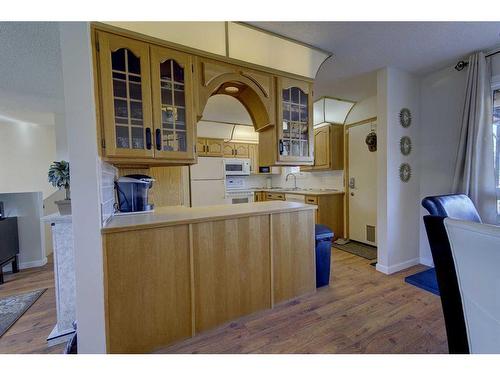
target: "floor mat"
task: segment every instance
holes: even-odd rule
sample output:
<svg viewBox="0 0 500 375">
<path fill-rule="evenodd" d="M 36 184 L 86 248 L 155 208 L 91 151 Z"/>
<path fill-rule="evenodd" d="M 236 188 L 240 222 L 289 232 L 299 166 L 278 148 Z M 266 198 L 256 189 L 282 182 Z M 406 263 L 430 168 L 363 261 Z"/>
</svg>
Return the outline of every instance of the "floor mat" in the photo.
<svg viewBox="0 0 500 375">
<path fill-rule="evenodd" d="M 47 289 L 43 289 L 17 295 L 5 297 L 0 299 L 0 337 L 26 312 Z"/>
<path fill-rule="evenodd" d="M 425 290 L 439 296 L 440 294 L 435 271 L 435 268 L 430 268 L 430 269 L 423 271 L 405 278 L 405 282 Z"/>
<path fill-rule="evenodd" d="M 373 246 L 367 245 L 359 242 L 353 241 L 349 241 L 348 243 L 340 245 L 332 242 L 332 246 L 336 248 L 364 258 L 369 260 L 373 260 L 377 259 L 377 248 Z"/>
</svg>

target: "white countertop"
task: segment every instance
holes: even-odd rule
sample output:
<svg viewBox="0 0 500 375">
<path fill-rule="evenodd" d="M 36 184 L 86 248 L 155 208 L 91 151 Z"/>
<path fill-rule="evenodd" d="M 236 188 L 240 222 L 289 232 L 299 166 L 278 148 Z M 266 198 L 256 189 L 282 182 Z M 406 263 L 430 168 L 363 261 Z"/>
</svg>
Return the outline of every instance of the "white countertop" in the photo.
<svg viewBox="0 0 500 375">
<path fill-rule="evenodd" d="M 327 195 L 344 194 L 344 191 L 339 190 L 315 189 L 296 189 L 298 190 L 283 188 L 252 188 L 253 191 L 260 191 L 276 193 L 292 194 L 307 195 Z"/>
<path fill-rule="evenodd" d="M 52 224 L 50 223 L 61 223 L 66 222 L 64 223 L 72 222 L 72 215 L 60 215 L 59 213 L 55 213 L 42 217 L 41 217 L 40 221 Z"/>
<path fill-rule="evenodd" d="M 154 212 L 150 213 L 121 216 L 113 216 L 104 226 L 101 231 L 103 233 L 117 232 L 138 229 L 159 227 L 166 226 L 199 222 L 230 218 L 260 215 L 275 213 L 309 210 L 316 210 L 317 206 L 308 204 L 286 201 L 268 201 L 264 202 L 247 203 L 230 205 L 220 205 L 197 207 L 188 207 L 180 206 L 162 207 L 156 208 Z"/>
</svg>

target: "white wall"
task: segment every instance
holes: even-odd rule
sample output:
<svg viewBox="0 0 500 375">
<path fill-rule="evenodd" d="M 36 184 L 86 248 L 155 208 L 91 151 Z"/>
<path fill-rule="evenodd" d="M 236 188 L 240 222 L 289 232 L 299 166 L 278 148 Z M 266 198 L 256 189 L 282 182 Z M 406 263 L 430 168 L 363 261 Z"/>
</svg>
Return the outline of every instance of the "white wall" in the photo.
<svg viewBox="0 0 500 375">
<path fill-rule="evenodd" d="M 76 283 L 76 304 L 78 327 L 78 353 L 104 353 L 106 349 L 105 342 L 104 307 L 103 272 L 103 252 L 100 233 L 101 223 L 99 181 L 97 149 L 97 138 L 96 117 L 93 86 L 92 58 L 89 22 L 60 23 L 60 39 L 64 84 L 65 108 L 66 118 L 72 120 L 67 122 L 68 143 L 72 174 L 72 213 L 75 230 L 74 236 Z"/>
<path fill-rule="evenodd" d="M 47 182 L 47 174 L 49 166 L 55 159 L 56 155 L 55 136 L 55 127 L 52 125 L 41 125 L 33 123 L 27 123 L 15 120 L 2 120 L 0 117 L 0 177 L 0 193 L 23 192 L 29 192 L 38 191 L 42 192 L 44 199 L 56 190 Z"/>
<path fill-rule="evenodd" d="M 48 183 L 46 174 L 50 163 L 57 158 L 61 158 L 65 155 L 66 143 L 64 128 L 62 72 L 61 68 L 58 24 L 49 22 L 0 22 L 0 51 L 2 51 L 2 62 L 0 66 L 0 172 L 3 177 L 0 181 L 0 192 L 23 192 L 42 191 L 45 198 L 54 191 Z"/>
<path fill-rule="evenodd" d="M 350 124 L 371 118 L 377 116 L 377 95 L 369 97 L 358 102 L 357 102 L 348 115 L 346 119 L 345 124 Z"/>
<path fill-rule="evenodd" d="M 4 203 L 5 213 L 7 217 L 17 217 L 18 223 L 19 247 L 19 266 L 21 269 L 33 267 L 38 267 L 44 265 L 47 261 L 45 254 L 44 242 L 42 240 L 42 224 L 39 219 L 43 216 L 43 204 L 42 195 L 39 191 L 34 193 L 18 193 L 0 194 L 0 201 Z M 10 271 L 10 265 L 4 269 Z"/>
<path fill-rule="evenodd" d="M 419 87 L 417 78 L 410 74 L 391 67 L 382 69 L 378 73 L 378 140 L 377 163 L 378 175 L 377 188 L 378 200 L 377 217 L 378 257 L 377 270 L 386 273 L 392 273 L 419 263 L 419 242 L 418 223 L 420 211 L 419 206 L 419 134 L 420 130 L 419 109 Z M 404 134 L 411 137 L 413 144 L 413 152 L 408 156 L 403 156 L 399 149 L 399 140 Z M 412 125 L 405 129 L 399 125 L 399 110 L 404 107 L 409 108 L 412 113 Z M 412 168 L 412 177 L 408 183 L 401 182 L 399 178 L 399 167 L 402 162 L 408 162 Z"/>
<path fill-rule="evenodd" d="M 452 193 L 452 184 L 460 132 L 460 124 L 464 98 L 465 84 L 467 74 L 466 70 L 458 72 L 451 66 L 430 74 L 422 78 L 420 85 L 421 107 L 421 114 L 420 131 L 421 135 L 420 158 L 421 169 L 420 182 L 420 200 L 427 196 L 447 194 Z M 429 213 L 420 205 L 419 231 L 420 235 L 420 245 L 419 254 L 421 264 L 432 265 L 432 258 L 422 217 Z"/>
</svg>

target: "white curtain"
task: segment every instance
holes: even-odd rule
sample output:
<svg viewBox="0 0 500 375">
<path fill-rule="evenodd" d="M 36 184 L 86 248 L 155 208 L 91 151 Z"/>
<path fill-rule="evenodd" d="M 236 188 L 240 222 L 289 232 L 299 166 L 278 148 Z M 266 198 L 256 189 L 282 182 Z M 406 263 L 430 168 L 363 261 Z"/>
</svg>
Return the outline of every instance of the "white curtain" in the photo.
<svg viewBox="0 0 500 375">
<path fill-rule="evenodd" d="M 492 110 L 491 76 L 489 62 L 481 51 L 469 57 L 465 99 L 462 117 L 460 138 L 455 170 L 453 186 L 454 192 L 467 194 L 473 200 L 483 221 L 487 223 L 496 224 L 497 219 L 496 196 L 496 189 L 494 169 Z"/>
</svg>

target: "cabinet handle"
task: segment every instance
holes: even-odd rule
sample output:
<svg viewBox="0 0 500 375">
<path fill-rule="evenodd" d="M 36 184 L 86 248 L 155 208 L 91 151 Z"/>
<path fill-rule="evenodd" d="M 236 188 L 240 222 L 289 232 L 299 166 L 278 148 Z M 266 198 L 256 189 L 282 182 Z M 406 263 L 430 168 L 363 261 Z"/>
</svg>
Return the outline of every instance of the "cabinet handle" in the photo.
<svg viewBox="0 0 500 375">
<path fill-rule="evenodd" d="M 235 155 L 238 155 L 238 151 L 239 150 L 235 149 Z"/>
<path fill-rule="evenodd" d="M 161 151 L 161 131 L 160 129 L 156 129 L 155 135 L 156 147 L 157 150 Z"/>
<path fill-rule="evenodd" d="M 204 145 L 204 152 L 208 152 L 208 145 Z"/>
<path fill-rule="evenodd" d="M 146 148 L 149 150 L 151 150 L 152 146 L 152 137 L 151 130 L 148 126 L 148 128 L 146 128 Z"/>
</svg>

